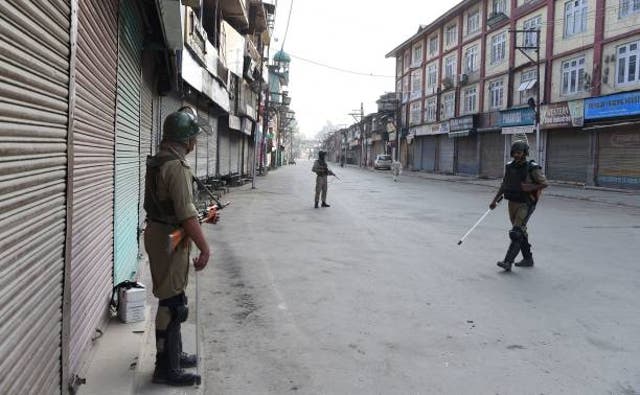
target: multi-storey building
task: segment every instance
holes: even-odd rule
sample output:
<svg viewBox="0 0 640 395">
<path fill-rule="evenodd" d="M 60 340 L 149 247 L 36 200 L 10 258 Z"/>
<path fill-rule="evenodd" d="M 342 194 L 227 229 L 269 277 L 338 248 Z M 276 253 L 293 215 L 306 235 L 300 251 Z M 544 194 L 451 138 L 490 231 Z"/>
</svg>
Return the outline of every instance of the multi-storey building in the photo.
<svg viewBox="0 0 640 395">
<path fill-rule="evenodd" d="M 488 177 L 501 177 L 513 136 L 527 135 L 532 155 L 543 165 L 550 179 L 592 185 L 640 188 L 640 3 L 629 0 L 573 0 L 569 1 L 533 0 L 467 0 L 455 6 L 391 51 L 386 57 L 396 57 L 396 91 L 400 98 L 400 122 L 408 138 L 402 139 L 405 150 L 412 153 L 403 158 L 412 169 Z M 540 132 L 536 134 L 536 118 Z"/>
</svg>

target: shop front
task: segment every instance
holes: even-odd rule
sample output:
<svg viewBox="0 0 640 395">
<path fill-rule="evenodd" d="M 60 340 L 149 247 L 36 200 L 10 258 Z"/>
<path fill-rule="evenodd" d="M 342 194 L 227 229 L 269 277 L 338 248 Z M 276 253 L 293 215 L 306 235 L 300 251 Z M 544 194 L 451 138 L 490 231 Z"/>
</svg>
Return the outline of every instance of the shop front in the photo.
<svg viewBox="0 0 640 395">
<path fill-rule="evenodd" d="M 438 173 L 449 174 L 453 174 L 454 170 L 455 146 L 455 140 L 449 137 L 449 121 L 439 123 L 438 127 L 437 144 L 436 158 L 437 156 L 437 166 L 436 170 Z"/>
<path fill-rule="evenodd" d="M 606 96 L 585 99 L 584 115 L 585 123 L 584 129 L 592 132 L 596 142 L 595 165 L 594 177 L 596 185 L 606 187 L 640 189 L 640 91 L 634 91 Z"/>
<path fill-rule="evenodd" d="M 477 121 L 477 117 L 472 115 L 462 117 L 449 119 L 449 126 L 450 130 L 448 134 L 448 138 L 455 139 L 455 174 L 474 176 L 478 174 L 479 170 L 478 149 L 478 137 L 476 131 Z"/>
<path fill-rule="evenodd" d="M 491 112 L 493 113 L 481 114 L 479 122 L 478 135 L 480 149 L 479 153 L 480 157 L 480 163 L 479 176 L 485 178 L 498 178 L 503 177 L 505 160 L 504 156 L 505 148 L 505 136 L 501 134 L 501 130 L 498 126 L 500 112 Z"/>
</svg>

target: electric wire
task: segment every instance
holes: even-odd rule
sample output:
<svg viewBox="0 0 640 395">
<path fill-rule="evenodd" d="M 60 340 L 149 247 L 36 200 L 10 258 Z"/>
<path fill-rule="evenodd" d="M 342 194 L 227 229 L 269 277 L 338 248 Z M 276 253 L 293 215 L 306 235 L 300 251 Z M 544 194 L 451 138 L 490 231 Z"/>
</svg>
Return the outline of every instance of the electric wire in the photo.
<svg viewBox="0 0 640 395">
<path fill-rule="evenodd" d="M 287 22 L 285 29 L 285 31 L 281 47 L 281 51 L 285 50 L 284 49 L 285 42 L 287 37 L 290 24 L 291 17 L 292 13 L 294 0 L 291 0 L 289 11 L 288 15 Z"/>
<path fill-rule="evenodd" d="M 305 58 L 289 53 L 288 53 L 291 57 L 296 59 L 316 65 L 322 67 L 341 72 L 350 74 L 370 77 L 383 78 L 395 78 L 395 75 L 388 75 L 369 73 L 350 70 L 330 65 L 309 59 Z"/>
</svg>

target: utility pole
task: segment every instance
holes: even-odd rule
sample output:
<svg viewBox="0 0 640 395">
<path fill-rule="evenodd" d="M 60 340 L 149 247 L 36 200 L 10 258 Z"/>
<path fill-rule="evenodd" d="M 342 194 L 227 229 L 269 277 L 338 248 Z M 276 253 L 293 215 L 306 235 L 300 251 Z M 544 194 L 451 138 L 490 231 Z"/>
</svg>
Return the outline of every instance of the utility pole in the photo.
<svg viewBox="0 0 640 395">
<path fill-rule="evenodd" d="M 366 145 L 364 127 L 363 121 L 364 117 L 363 103 L 361 101 L 361 104 L 359 112 L 355 112 L 359 110 L 355 110 L 350 115 L 354 118 L 355 122 L 359 125 L 361 141 L 361 164 L 359 165 L 366 167 Z"/>
</svg>

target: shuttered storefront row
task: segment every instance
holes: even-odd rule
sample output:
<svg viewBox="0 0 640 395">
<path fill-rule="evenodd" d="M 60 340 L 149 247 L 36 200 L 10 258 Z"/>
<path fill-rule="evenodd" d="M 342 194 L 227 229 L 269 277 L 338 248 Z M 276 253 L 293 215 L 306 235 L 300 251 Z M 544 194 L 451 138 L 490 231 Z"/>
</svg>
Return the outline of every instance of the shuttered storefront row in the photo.
<svg viewBox="0 0 640 395">
<path fill-rule="evenodd" d="M 477 146 L 478 140 L 477 134 L 456 138 L 456 143 L 458 146 L 457 151 L 456 174 L 471 175 L 478 175 L 478 166 L 479 166 Z"/>
<path fill-rule="evenodd" d="M 437 138 L 436 136 L 426 136 L 421 138 L 422 142 L 421 152 L 422 160 L 422 169 L 429 172 L 433 172 L 435 169 L 436 160 Z"/>
<path fill-rule="evenodd" d="M 633 126 L 610 128 L 605 131 L 599 131 L 597 137 L 598 145 L 597 184 L 601 186 L 620 188 L 629 188 L 640 189 L 640 128 L 637 124 Z"/>
<path fill-rule="evenodd" d="M 146 217 L 146 212 L 143 205 L 144 201 L 145 182 L 146 174 L 146 159 L 152 152 L 154 121 L 153 103 L 154 99 L 154 63 L 153 52 L 147 51 L 143 54 L 142 63 L 142 78 L 140 90 L 140 138 L 139 161 L 139 177 L 140 181 L 139 186 L 138 217 L 138 228 L 143 230 Z M 139 254 L 144 254 L 144 248 L 143 243 L 139 243 Z"/>
<path fill-rule="evenodd" d="M 193 174 L 197 176 L 198 178 L 203 179 L 207 177 L 207 173 L 208 167 L 207 167 L 209 151 L 208 148 L 208 144 L 209 136 L 205 134 L 201 134 L 197 140 L 197 146 L 196 161 L 191 163 Z M 198 107 L 198 118 L 201 123 L 205 125 L 209 125 L 209 113 L 207 107 L 202 105 Z"/>
<path fill-rule="evenodd" d="M 230 131 L 226 125 L 228 121 L 224 118 L 220 124 L 219 122 L 218 149 L 219 176 L 227 176 L 230 172 Z"/>
<path fill-rule="evenodd" d="M 230 133 L 230 169 L 231 173 L 238 173 L 239 175 L 240 169 L 240 153 L 241 145 L 240 141 L 241 137 L 241 132 L 235 130 L 231 130 Z"/>
<path fill-rule="evenodd" d="M 112 286 L 113 236 L 114 151 L 115 141 L 114 123 L 115 119 L 117 59 L 117 0 L 81 0 L 79 4 L 78 21 L 78 42 L 76 66 L 76 97 L 73 127 L 73 201 L 70 286 L 71 298 L 69 365 L 70 374 L 82 376 L 85 368 L 82 364 L 87 359 L 82 357 L 91 346 L 91 339 L 96 333 L 96 328 L 103 327 Z"/>
<path fill-rule="evenodd" d="M 453 174 L 454 156 L 454 151 L 455 143 L 454 139 L 449 138 L 447 134 L 438 135 L 438 166 L 437 171 L 440 173 Z"/>
<path fill-rule="evenodd" d="M 245 176 L 250 174 L 253 146 L 252 141 L 250 136 L 244 135 L 243 138 L 243 150 L 242 148 L 243 156 L 242 175 Z M 291 158 L 289 159 L 293 160 L 296 158 Z"/>
<path fill-rule="evenodd" d="M 496 178 L 500 178 L 503 176 L 505 163 L 504 162 L 505 136 L 498 132 L 487 132 L 479 134 L 480 144 L 480 169 L 479 174 L 481 177 Z"/>
<path fill-rule="evenodd" d="M 60 392 L 63 276 L 65 237 L 69 69 L 70 47 L 70 6 L 68 1 L 52 1 L 24 2 L 17 6 L 5 1 L 0 3 L 0 292 L 4 303 L 0 307 L 0 337 L 2 341 L 0 347 L 0 394 L 55 394 Z"/>
<path fill-rule="evenodd" d="M 207 161 L 208 173 L 209 177 L 215 177 L 217 173 L 217 164 L 218 130 L 218 118 L 214 117 L 213 113 L 211 111 L 209 117 L 209 124 L 213 133 L 208 137 L 207 152 L 208 152 Z"/>
<path fill-rule="evenodd" d="M 548 132 L 547 159 L 546 163 L 547 169 L 547 176 L 550 180 L 578 182 L 585 183 L 587 179 L 587 172 L 590 161 L 590 146 L 589 133 L 578 130 L 572 130 L 562 129 Z M 534 144 L 531 144 L 531 158 L 535 158 L 535 153 Z"/>
<path fill-rule="evenodd" d="M 121 1 L 119 13 L 119 45 L 116 132 L 115 191 L 114 250 L 114 283 L 133 279 L 137 273 L 138 259 L 139 190 L 140 182 L 140 114 L 141 58 L 143 33 L 140 29 L 143 25 L 135 2 Z"/>
</svg>

